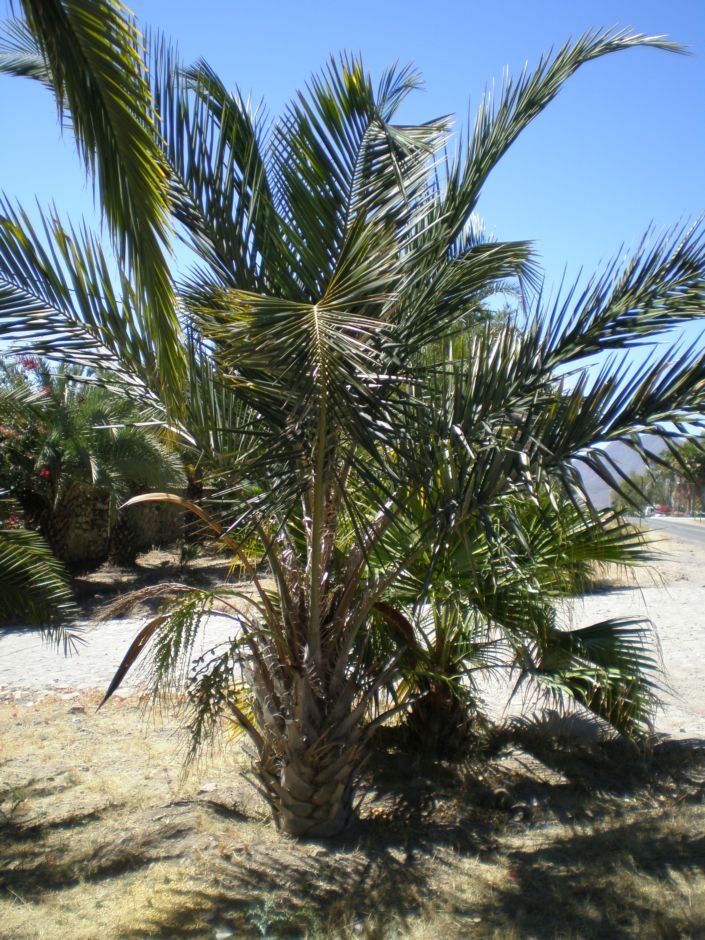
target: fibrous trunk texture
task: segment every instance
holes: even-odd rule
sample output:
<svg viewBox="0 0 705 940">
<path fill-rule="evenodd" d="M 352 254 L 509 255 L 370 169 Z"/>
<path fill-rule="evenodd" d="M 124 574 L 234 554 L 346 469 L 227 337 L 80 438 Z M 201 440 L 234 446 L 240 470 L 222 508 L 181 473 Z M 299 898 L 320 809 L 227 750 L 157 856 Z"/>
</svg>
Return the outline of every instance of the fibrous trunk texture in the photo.
<svg viewBox="0 0 705 940">
<path fill-rule="evenodd" d="M 76 483 L 69 487 L 58 509 L 50 513 L 44 521 L 42 529 L 55 555 L 72 571 L 92 570 L 100 566 L 107 559 L 109 542 L 109 493 L 89 484 Z"/>
<path fill-rule="evenodd" d="M 470 743 L 473 720 L 469 703 L 459 698 L 446 685 L 434 685 L 420 696 L 413 704 L 407 715 L 406 726 L 409 741 L 412 747 L 434 758 L 452 760 L 459 758 L 467 749 Z"/>
<path fill-rule="evenodd" d="M 327 838 L 340 834 L 350 823 L 353 811 L 354 780 L 362 757 L 363 733 L 353 707 L 353 694 L 348 686 L 334 701 L 314 691 L 315 683 L 304 670 L 296 674 L 284 694 L 276 696 L 278 707 L 272 708 L 271 683 L 255 681 L 255 711 L 260 738 L 257 742 L 258 757 L 254 767 L 263 794 L 270 804 L 277 827 L 283 832 L 302 838 Z"/>
</svg>

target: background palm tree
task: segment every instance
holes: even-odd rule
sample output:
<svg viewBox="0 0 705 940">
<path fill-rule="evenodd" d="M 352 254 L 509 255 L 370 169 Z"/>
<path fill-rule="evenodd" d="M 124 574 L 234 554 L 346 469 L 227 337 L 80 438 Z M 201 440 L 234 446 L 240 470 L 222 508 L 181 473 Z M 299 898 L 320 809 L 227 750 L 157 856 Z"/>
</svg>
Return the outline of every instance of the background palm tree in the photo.
<svg viewBox="0 0 705 940">
<path fill-rule="evenodd" d="M 633 256 L 547 309 L 540 298 L 522 320 L 478 329 L 460 344 L 452 341 L 487 298 L 487 288 L 513 278 L 530 285 L 534 274 L 528 243 L 486 243 L 470 224 L 486 176 L 516 138 L 582 63 L 638 45 L 675 48 L 662 40 L 620 31 L 585 35 L 484 100 L 465 148 L 442 163 L 450 129 L 446 118 L 413 127 L 394 124 L 395 111 L 420 80 L 410 69 L 389 69 L 375 87 L 357 58 L 334 59 L 270 130 L 202 63 L 183 73 L 165 45 L 156 45 L 150 66 L 159 140 L 168 171 L 173 215 L 200 262 L 180 291 L 180 304 L 193 336 L 193 374 L 207 378 L 184 387 L 166 368 L 156 377 L 145 353 L 146 295 L 129 271 L 114 284 L 98 244 L 50 217 L 39 237 L 23 213 L 6 205 L 0 224 L 0 319 L 8 336 L 75 363 L 108 368 L 129 395 L 172 414 L 172 425 L 196 447 L 211 448 L 228 468 L 228 486 L 212 515 L 198 512 L 227 542 L 254 586 L 233 611 L 233 638 L 224 653 L 199 666 L 190 685 L 197 738 L 226 710 L 255 742 L 258 783 L 283 831 L 312 837 L 338 833 L 352 817 L 354 777 L 377 720 L 365 721 L 379 690 L 393 676 L 407 644 L 380 658 L 366 655 L 386 594 L 433 545 L 442 548 L 484 525 L 494 532 L 496 504 L 510 496 L 539 500 L 559 488 L 579 506 L 580 486 L 573 460 L 595 464 L 594 445 L 617 439 L 639 448 L 638 431 L 672 434 L 665 421 L 700 423 L 705 396 L 705 371 L 695 348 L 674 359 L 672 352 L 638 369 L 613 361 L 562 386 L 556 374 L 603 350 L 627 349 L 702 313 L 705 251 L 701 227 L 645 242 Z M 158 683 L 188 663 L 198 625 L 213 596 L 189 594 L 181 605 L 150 622 L 135 641 L 109 693 L 151 637 Z M 607 641 L 601 646 L 614 671 L 639 669 L 638 656 Z M 21 70 L 56 68 L 41 37 L 38 50 L 23 50 Z M 159 338 L 169 360 L 180 360 L 180 333 L 170 326 Z M 276 587 L 270 591 L 248 555 L 256 541 Z M 516 514 L 506 502 L 503 525 L 512 528 Z M 565 656 L 574 656 L 577 639 L 564 640 Z M 444 357 L 423 355 L 441 343 Z"/>
<path fill-rule="evenodd" d="M 122 563 L 133 563 L 137 552 L 148 546 L 140 543 L 135 519 L 117 510 L 129 496 L 149 488 L 180 487 L 186 477 L 180 455 L 167 446 L 162 429 L 147 420 L 148 416 L 139 412 L 131 401 L 102 386 L 92 384 L 80 370 L 70 374 L 66 367 L 53 369 L 36 357 L 23 357 L 23 363 L 3 361 L 0 385 L 15 406 L 0 430 L 3 445 L 0 457 L 0 482 L 21 505 L 27 524 L 40 530 L 59 559 L 73 568 L 98 567 L 112 552 Z"/>
<path fill-rule="evenodd" d="M 44 625 L 56 624 L 74 613 L 70 589 L 65 571 L 39 533 L 26 529 L 21 508 L 11 495 L 0 488 L 0 622 L 20 622 Z M 25 413 L 36 393 L 25 387 L 0 385 L 0 437 L 3 458 L 6 454 L 8 437 L 12 434 L 14 422 Z M 69 636 L 63 631 L 54 627 L 54 637 Z"/>
</svg>

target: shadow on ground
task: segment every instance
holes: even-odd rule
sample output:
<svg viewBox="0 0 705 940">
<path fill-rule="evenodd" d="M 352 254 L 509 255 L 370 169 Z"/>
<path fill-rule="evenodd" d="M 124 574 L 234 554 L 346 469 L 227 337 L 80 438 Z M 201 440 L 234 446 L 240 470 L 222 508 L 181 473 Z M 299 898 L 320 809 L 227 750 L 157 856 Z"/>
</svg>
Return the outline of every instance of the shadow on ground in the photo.
<svg viewBox="0 0 705 940">
<path fill-rule="evenodd" d="M 264 816 L 231 810 L 233 801 L 220 794 L 132 810 L 108 802 L 79 811 L 69 810 L 71 781 L 30 781 L 21 792 L 3 794 L 0 822 L 0 889 L 36 905 L 44 894 L 80 885 L 89 893 L 92 885 L 131 874 L 152 885 L 152 898 L 129 933 L 130 937 L 213 937 L 216 930 L 230 929 L 236 937 L 346 937 L 381 938 L 424 936 L 423 923 L 434 923 L 448 937 L 560 937 L 603 938 L 694 937 L 703 935 L 705 839 L 701 813 L 705 791 L 705 743 L 662 741 L 647 757 L 617 744 L 572 746 L 516 734 L 496 737 L 483 752 L 459 765 L 434 765 L 388 750 L 370 765 L 357 824 L 342 838 L 325 843 L 299 843 L 276 834 Z M 55 801 L 55 811 L 39 817 L 32 808 L 38 800 Z M 683 903 L 667 903 L 666 888 Z"/>
</svg>

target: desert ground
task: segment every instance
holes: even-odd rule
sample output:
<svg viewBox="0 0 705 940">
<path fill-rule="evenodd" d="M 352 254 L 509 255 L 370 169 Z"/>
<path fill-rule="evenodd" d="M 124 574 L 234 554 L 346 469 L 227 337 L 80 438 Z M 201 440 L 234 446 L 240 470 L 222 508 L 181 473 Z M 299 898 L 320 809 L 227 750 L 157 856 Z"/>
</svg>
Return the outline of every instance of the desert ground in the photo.
<svg viewBox="0 0 705 940">
<path fill-rule="evenodd" d="M 69 658 L 28 630 L 0 634 L 0 935 L 10 938 L 257 937 L 423 938 L 441 933 L 448 938 L 705 938 L 705 548 L 685 528 L 657 536 L 659 558 L 636 575 L 610 573 L 610 585 L 564 607 L 565 620 L 580 625 L 615 616 L 648 616 L 654 623 L 663 664 L 664 704 L 656 719 L 653 747 L 641 753 L 619 742 L 589 740 L 506 725 L 493 732 L 461 765 L 426 765 L 420 757 L 403 753 L 385 736 L 362 781 L 359 820 L 344 837 L 325 843 L 298 843 L 276 833 L 258 796 L 241 776 L 248 763 L 240 742 L 226 732 L 218 747 L 187 773 L 183 771 L 184 740 L 172 711 L 145 710 L 138 673 L 99 713 L 94 709 L 141 620 L 137 616 L 100 622 L 91 614 L 82 625 L 84 644 Z M 506 702 L 506 689 L 487 688 L 492 715 L 501 722 L 534 702 Z M 204 647 L 221 637 L 228 625 L 216 615 L 208 627 Z"/>
</svg>

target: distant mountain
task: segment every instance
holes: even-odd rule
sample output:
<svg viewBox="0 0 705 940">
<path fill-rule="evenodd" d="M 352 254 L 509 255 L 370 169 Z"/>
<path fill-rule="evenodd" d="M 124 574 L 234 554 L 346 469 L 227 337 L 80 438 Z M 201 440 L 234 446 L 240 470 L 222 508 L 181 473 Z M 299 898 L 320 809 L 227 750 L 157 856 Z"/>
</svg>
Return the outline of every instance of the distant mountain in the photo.
<svg viewBox="0 0 705 940">
<path fill-rule="evenodd" d="M 586 491 L 596 508 L 605 508 L 611 505 L 613 491 L 595 472 L 579 463 L 578 468 Z M 604 450 L 626 475 L 643 474 L 647 468 L 647 464 L 632 450 L 625 444 L 617 442 L 606 446 Z M 654 435 L 644 435 L 642 439 L 644 446 L 658 455 L 666 448 L 662 440 Z"/>
</svg>

